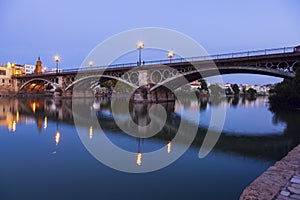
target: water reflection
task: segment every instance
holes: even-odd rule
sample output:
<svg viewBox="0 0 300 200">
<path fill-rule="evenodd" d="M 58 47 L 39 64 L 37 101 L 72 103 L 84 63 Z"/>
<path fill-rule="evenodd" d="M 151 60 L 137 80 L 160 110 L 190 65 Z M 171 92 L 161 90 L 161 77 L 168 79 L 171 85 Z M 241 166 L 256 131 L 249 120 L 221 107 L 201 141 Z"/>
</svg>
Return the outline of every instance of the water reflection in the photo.
<svg viewBox="0 0 300 200">
<path fill-rule="evenodd" d="M 271 146 L 273 150 L 282 155 L 285 150 L 296 144 L 299 139 L 297 132 L 300 124 L 299 112 L 291 113 L 273 113 L 268 110 L 268 102 L 266 98 L 259 98 L 255 100 L 236 97 L 230 98 L 204 98 L 197 101 L 192 101 L 187 98 L 182 102 L 170 102 L 161 104 L 167 112 L 167 121 L 164 127 L 159 133 L 148 139 L 160 141 L 162 143 L 150 148 L 140 142 L 140 138 L 144 138 L 141 130 L 137 149 L 133 149 L 130 143 L 127 145 L 112 137 L 112 141 L 123 148 L 137 153 L 136 164 L 142 165 L 142 159 L 141 144 L 146 152 L 156 150 L 166 145 L 168 155 L 171 151 L 171 142 L 176 133 L 181 120 L 190 120 L 188 119 L 181 119 L 180 108 L 182 107 L 190 112 L 190 118 L 197 112 L 201 111 L 201 119 L 198 133 L 194 141 L 193 146 L 199 148 L 203 142 L 210 119 L 210 111 L 212 106 L 225 106 L 227 109 L 227 118 L 225 124 L 224 130 L 216 147 L 217 149 L 236 152 L 244 154 L 270 156 L 275 154 L 266 152 L 271 148 L 266 149 L 266 145 Z M 2 99 L 2 110 L 0 106 L 0 126 L 6 126 L 9 131 L 16 132 L 19 123 L 32 124 L 36 124 L 39 135 L 43 129 L 47 130 L 49 121 L 56 123 L 56 129 L 53 136 L 56 145 L 59 145 L 61 138 L 61 133 L 58 124 L 61 123 L 73 125 L 73 114 L 79 115 L 83 113 L 72 113 L 72 99 L 41 99 Z M 74 105 L 80 106 L 82 111 L 87 113 L 91 116 L 96 116 L 103 130 L 108 133 L 122 134 L 125 137 L 134 138 L 125 134 L 120 130 L 115 121 L 123 119 L 127 109 L 123 109 L 124 99 L 120 98 L 113 99 L 103 98 L 97 98 L 95 99 L 77 99 Z M 145 126 L 150 123 L 149 110 L 152 104 L 131 104 L 130 107 L 131 116 L 134 122 L 141 126 Z M 92 140 L 96 133 L 94 129 L 95 124 L 91 124 L 86 128 L 89 140 Z M 118 105 L 120 108 L 114 117 L 112 114 L 111 105 Z M 87 119 L 82 119 L 82 125 L 86 124 Z M 126 120 L 124 126 L 132 126 Z"/>
<path fill-rule="evenodd" d="M 89 139 L 92 139 L 93 137 L 93 128 L 94 127 L 90 126 L 89 131 Z"/>
<path fill-rule="evenodd" d="M 56 146 L 59 144 L 60 140 L 60 133 L 61 132 L 57 131 L 56 130 L 55 139 Z"/>
<path fill-rule="evenodd" d="M 168 141 L 167 146 L 167 153 L 170 153 L 171 152 L 171 148 L 172 144 L 171 141 Z"/>
<path fill-rule="evenodd" d="M 48 119 L 46 115 L 44 118 L 44 129 L 47 129 L 48 123 Z"/>
<path fill-rule="evenodd" d="M 284 131 L 285 135 L 292 136 L 294 136 L 295 133 L 299 132 L 300 124 L 300 111 L 298 110 L 293 111 L 291 110 L 272 110 L 273 114 L 274 112 L 273 120 L 274 124 L 286 124 Z M 298 137 L 300 137 L 300 134 L 298 134 Z"/>
<path fill-rule="evenodd" d="M 142 164 L 142 160 L 141 145 L 141 138 L 139 138 L 137 139 L 138 143 L 138 147 L 136 160 L 136 164 L 139 166 L 143 165 Z"/>
</svg>

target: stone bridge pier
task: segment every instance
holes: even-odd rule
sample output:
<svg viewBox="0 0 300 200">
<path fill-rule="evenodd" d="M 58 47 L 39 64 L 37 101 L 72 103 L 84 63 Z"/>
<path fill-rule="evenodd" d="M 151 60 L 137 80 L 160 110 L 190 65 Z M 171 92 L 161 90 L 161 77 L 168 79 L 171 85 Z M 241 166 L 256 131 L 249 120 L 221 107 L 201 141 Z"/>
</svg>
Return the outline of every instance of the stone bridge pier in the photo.
<svg viewBox="0 0 300 200">
<path fill-rule="evenodd" d="M 151 103 L 158 102 L 162 102 L 175 101 L 175 94 L 169 89 L 163 86 L 151 91 L 151 86 L 149 85 L 144 85 L 146 86 L 142 86 L 135 90 L 135 91 L 131 97 L 131 100 L 135 102 L 153 102 Z"/>
</svg>

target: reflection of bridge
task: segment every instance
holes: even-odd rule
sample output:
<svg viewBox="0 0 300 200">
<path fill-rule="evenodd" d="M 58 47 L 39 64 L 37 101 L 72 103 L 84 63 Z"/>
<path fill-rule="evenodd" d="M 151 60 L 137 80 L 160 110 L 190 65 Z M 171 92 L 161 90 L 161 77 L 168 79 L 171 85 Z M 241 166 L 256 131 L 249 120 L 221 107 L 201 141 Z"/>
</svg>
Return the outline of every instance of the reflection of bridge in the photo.
<svg viewBox="0 0 300 200">
<path fill-rule="evenodd" d="M 286 151 L 296 145 L 295 138 L 300 138 L 295 134 L 283 134 L 278 135 L 276 134 L 268 134 L 260 136 L 231 134 L 233 133 L 223 131 L 214 149 L 224 151 L 228 151 L 239 154 L 250 156 L 259 156 L 271 159 L 280 159 L 286 152 Z M 165 125 L 161 131 L 150 139 L 154 139 L 159 140 L 165 143 L 172 140 L 176 134 L 181 120 L 187 120 L 181 118 L 174 110 L 175 103 L 173 102 L 159 104 L 164 107 L 167 112 L 167 120 Z M 104 132 L 115 134 L 122 134 L 123 132 L 118 126 L 114 120 L 118 120 L 118 114 L 115 116 L 112 115 L 110 107 L 105 104 L 101 104 L 96 111 L 98 120 Z M 149 110 L 151 106 L 150 104 L 133 104 L 132 116 L 134 121 L 142 124 L 149 123 Z M 193 143 L 193 147 L 200 148 L 207 133 L 207 128 L 201 126 L 201 122 L 198 131 Z M 81 104 L 75 104 L 82 107 L 81 112 L 88 112 L 86 113 L 78 113 L 78 115 L 87 116 L 92 116 L 88 113 L 92 100 L 89 104 L 86 100 L 85 105 Z M 92 119 L 82 118 L 82 126 L 91 123 Z M 122 110 L 119 110 L 120 120 L 124 117 Z M 122 106 L 121 99 L 113 103 Z M 132 137 L 126 134 L 125 133 L 123 137 Z M 187 138 L 189 137 L 188 133 L 184 133 Z M 182 137 L 183 144 L 186 137 Z M 195 124 L 190 124 L 191 126 L 195 126 Z"/>
<path fill-rule="evenodd" d="M 91 118 L 97 114 L 97 117 L 102 129 L 106 132 L 113 134 L 122 134 L 122 131 L 118 127 L 111 113 L 110 102 L 105 99 L 100 101 L 88 98 L 75 99 L 75 102 L 71 102 L 71 99 L 41 99 L 37 100 L 23 99 L 15 99 L 13 103 L 9 99 L 3 102 L 7 108 L 3 116 L 4 116 L 9 114 L 16 117 L 11 118 L 11 123 L 18 123 L 18 121 L 28 117 L 34 120 L 40 130 L 45 116 L 50 121 L 59 121 L 61 123 L 73 124 L 73 115 L 77 115 L 81 117 L 81 123 L 76 125 L 88 128 L 93 126 L 96 130 L 97 125 L 91 123 Z M 218 142 L 215 147 L 216 150 L 224 150 L 242 154 L 260 156 L 273 159 L 275 154 L 277 159 L 281 158 L 286 151 L 286 149 L 290 149 L 295 143 L 299 141 L 299 137 L 296 130 L 288 132 L 285 134 L 269 136 L 239 136 L 224 132 L 222 134 Z M 174 102 L 160 104 L 167 110 L 167 123 L 159 133 L 151 139 L 159 140 L 165 143 L 172 140 L 176 133 L 179 124 L 182 119 L 174 111 Z M 147 123 L 148 117 L 148 111 L 151 106 L 146 104 L 135 104 L 138 109 L 134 108 L 132 116 L 135 122 L 140 123 Z M 206 135 L 206 129 L 200 125 L 198 133 L 194 141 L 193 146 L 199 149 Z M 72 112 L 72 106 L 81 107 L 80 113 L 76 113 Z M 121 118 L 124 114 L 122 110 L 120 110 L 118 114 Z M 120 104 L 121 99 L 117 99 L 115 103 Z M 289 126 L 295 124 L 294 122 L 287 125 L 287 131 Z M 124 137 L 131 137 L 128 135 L 124 134 Z M 89 133 L 87 130 L 87 136 Z"/>
<path fill-rule="evenodd" d="M 37 120 L 37 124 L 46 117 L 47 117 L 49 121 L 60 121 L 60 123 L 64 123 L 73 124 L 73 115 L 96 117 L 97 112 L 97 117 L 96 124 L 94 124 L 92 119 L 84 116 L 77 125 L 88 128 L 92 127 L 96 128 L 98 123 L 100 123 L 102 129 L 106 132 L 113 134 L 121 134 L 122 130 L 117 125 L 114 118 L 120 116 L 121 119 L 124 115 L 123 110 L 119 110 L 116 117 L 111 115 L 110 101 L 94 101 L 94 99 L 86 98 L 75 99 L 75 102 L 71 102 L 71 99 L 59 100 L 56 102 L 52 99 L 41 99 L 37 100 L 19 99 L 18 107 L 13 110 L 18 110 L 20 117 L 25 116 L 29 116 Z M 295 134 L 289 134 L 258 136 L 241 136 L 223 132 L 218 142 L 215 147 L 216 150 L 224 150 L 233 152 L 238 154 L 254 156 L 258 155 L 272 159 L 276 156 L 276 159 L 282 157 L 286 150 L 291 148 L 295 144 L 295 140 L 299 141 L 299 136 Z M 174 102 L 160 104 L 167 110 L 167 123 L 159 133 L 155 135 L 152 139 L 159 140 L 166 143 L 174 138 L 179 124 L 180 124 L 181 117 L 174 112 Z M 133 120 L 137 123 L 145 123 L 149 122 L 148 111 L 151 106 L 146 104 L 137 104 L 137 109 L 133 106 L 132 114 Z M 198 133 L 194 140 L 193 147 L 200 148 L 206 135 L 206 129 L 200 125 Z M 80 113 L 76 113 L 72 112 L 72 106 L 80 107 Z M 122 99 L 116 99 L 116 104 L 122 104 Z M 124 137 L 131 137 L 128 135 L 124 134 Z M 89 134 L 88 130 L 86 134 Z"/>
<path fill-rule="evenodd" d="M 98 67 L 77 69 L 65 70 L 59 73 L 47 73 L 35 75 L 19 76 L 14 77 L 15 90 L 19 92 L 25 91 L 30 92 L 38 91 L 43 92 L 50 88 L 54 89 L 59 87 L 64 94 L 72 94 L 74 86 L 78 90 L 84 92 L 90 89 L 89 94 L 99 82 L 103 82 L 109 80 L 116 80 L 126 84 L 132 89 L 136 89 L 143 85 L 148 84 L 144 98 L 155 101 L 160 98 L 173 98 L 171 94 L 158 95 L 156 91 L 161 89 L 160 85 L 166 85 L 173 90 L 187 83 L 181 81 L 183 76 L 190 82 L 198 79 L 202 77 L 207 77 L 220 74 L 243 73 L 259 74 L 285 78 L 292 78 L 295 76 L 294 69 L 300 65 L 300 52 L 293 52 L 293 48 L 282 48 L 278 49 L 274 49 L 217 55 L 209 57 L 197 57 L 181 59 L 173 59 L 172 64 L 167 60 L 153 61 L 145 62 L 144 66 L 136 67 L 135 63 L 120 64 L 108 66 L 106 69 L 103 67 Z"/>
</svg>

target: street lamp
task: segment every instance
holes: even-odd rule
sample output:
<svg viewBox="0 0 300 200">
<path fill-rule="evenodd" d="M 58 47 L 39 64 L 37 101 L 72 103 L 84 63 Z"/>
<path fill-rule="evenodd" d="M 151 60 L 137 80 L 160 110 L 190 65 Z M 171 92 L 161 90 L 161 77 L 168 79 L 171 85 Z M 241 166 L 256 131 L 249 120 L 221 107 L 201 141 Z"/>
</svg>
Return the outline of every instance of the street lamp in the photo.
<svg viewBox="0 0 300 200">
<path fill-rule="evenodd" d="M 136 45 L 136 47 L 139 51 L 139 57 L 138 66 L 141 66 L 141 51 L 144 47 L 144 43 L 141 41 L 139 41 Z"/>
<path fill-rule="evenodd" d="M 60 57 L 59 56 L 55 56 L 54 59 L 56 63 L 56 73 L 58 73 L 58 62 L 60 61 Z"/>
<path fill-rule="evenodd" d="M 90 68 L 91 67 L 94 65 L 93 61 L 90 61 L 89 64 Z"/>
<path fill-rule="evenodd" d="M 170 64 L 171 63 L 171 59 L 174 57 L 174 53 L 171 51 L 169 51 L 167 55 L 167 56 L 170 60 Z"/>
</svg>

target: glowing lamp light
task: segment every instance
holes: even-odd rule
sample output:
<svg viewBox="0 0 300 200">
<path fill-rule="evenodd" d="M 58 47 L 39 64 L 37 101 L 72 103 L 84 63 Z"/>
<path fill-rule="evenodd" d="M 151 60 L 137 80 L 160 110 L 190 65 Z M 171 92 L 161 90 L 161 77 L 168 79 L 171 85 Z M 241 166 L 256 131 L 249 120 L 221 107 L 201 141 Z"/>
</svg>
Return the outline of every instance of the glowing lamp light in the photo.
<svg viewBox="0 0 300 200">
<path fill-rule="evenodd" d="M 136 48 L 139 49 L 143 49 L 144 47 L 144 43 L 142 41 L 138 41 L 137 45 L 136 43 Z"/>
<path fill-rule="evenodd" d="M 138 153 L 137 155 L 136 164 L 139 166 L 143 165 L 142 164 L 142 153 Z"/>
<path fill-rule="evenodd" d="M 18 123 L 19 119 L 19 111 L 17 111 L 16 116 L 16 120 Z"/>
<path fill-rule="evenodd" d="M 12 131 L 15 132 L 16 130 L 16 121 L 13 121 L 12 126 Z"/>
<path fill-rule="evenodd" d="M 56 146 L 59 144 L 60 140 L 60 133 L 57 131 L 55 135 L 55 138 Z"/>
<path fill-rule="evenodd" d="M 55 62 L 59 62 L 60 61 L 60 57 L 58 56 L 54 56 L 54 58 Z"/>
<path fill-rule="evenodd" d="M 92 139 L 93 137 L 93 128 L 94 127 L 90 126 L 89 131 L 89 139 Z"/>
<path fill-rule="evenodd" d="M 170 58 L 173 58 L 174 57 L 174 53 L 171 51 L 169 51 L 167 55 L 169 59 Z"/>
<path fill-rule="evenodd" d="M 58 56 L 54 56 L 54 59 L 56 63 L 56 73 L 58 73 L 58 64 L 60 60 L 60 57 Z"/>
<path fill-rule="evenodd" d="M 35 114 L 36 108 L 36 103 L 34 101 L 32 104 L 32 110 Z"/>
<path fill-rule="evenodd" d="M 171 151 L 171 147 L 172 145 L 170 141 L 169 141 L 167 145 L 167 153 L 170 153 Z"/>
<path fill-rule="evenodd" d="M 48 122 L 47 117 L 46 115 L 44 118 L 44 129 L 48 128 L 47 127 L 47 120 Z"/>
<path fill-rule="evenodd" d="M 174 53 L 171 51 L 169 51 L 167 55 L 167 56 L 170 60 L 170 64 L 171 63 L 171 59 L 174 57 Z"/>
</svg>

